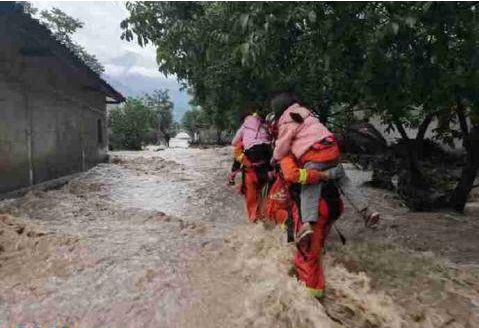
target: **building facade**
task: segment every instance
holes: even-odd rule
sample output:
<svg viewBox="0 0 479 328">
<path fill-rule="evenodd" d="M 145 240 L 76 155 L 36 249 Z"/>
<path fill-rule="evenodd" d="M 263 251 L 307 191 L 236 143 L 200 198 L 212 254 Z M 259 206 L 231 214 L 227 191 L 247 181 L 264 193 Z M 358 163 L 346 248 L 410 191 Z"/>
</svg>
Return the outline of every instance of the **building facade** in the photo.
<svg viewBox="0 0 479 328">
<path fill-rule="evenodd" d="M 89 169 L 106 158 L 107 151 L 106 104 L 123 102 L 124 98 L 52 36 L 49 30 L 25 13 L 14 3 L 0 3 L 0 194 L 37 184 L 42 182 Z"/>
</svg>

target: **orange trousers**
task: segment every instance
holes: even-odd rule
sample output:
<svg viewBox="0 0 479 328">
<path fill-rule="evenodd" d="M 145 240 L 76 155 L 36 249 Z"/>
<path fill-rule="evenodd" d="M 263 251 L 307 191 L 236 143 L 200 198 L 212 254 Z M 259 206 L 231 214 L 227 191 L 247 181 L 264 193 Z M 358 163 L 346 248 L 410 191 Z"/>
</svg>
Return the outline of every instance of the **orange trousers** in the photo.
<svg viewBox="0 0 479 328">
<path fill-rule="evenodd" d="M 318 207 L 319 221 L 312 225 L 313 230 L 310 245 L 298 245 L 296 254 L 293 261 L 296 269 L 297 278 L 304 283 L 313 296 L 318 297 L 323 296 L 325 287 L 325 278 L 321 259 L 324 243 L 332 226 L 332 217 L 330 209 L 327 202 L 322 199 Z M 282 172 L 286 180 L 291 183 L 297 183 L 300 173 L 300 169 L 296 161 L 291 154 L 281 161 L 281 166 Z M 292 218 L 294 222 L 294 230 L 298 231 L 302 224 L 299 211 L 294 201 L 291 205 Z M 305 183 L 314 183 L 316 172 L 313 170 L 307 170 Z M 343 209 L 342 201 L 339 198 L 337 204 L 339 213 L 334 216 L 340 215 Z M 278 211 L 277 215 L 277 219 L 284 220 L 285 211 Z"/>
<path fill-rule="evenodd" d="M 235 146 L 233 154 L 233 159 L 239 161 L 243 166 L 243 181 L 240 187 L 239 191 L 244 193 L 246 206 L 247 217 L 250 222 L 255 222 L 261 215 L 260 213 L 262 197 L 260 192 L 263 187 L 259 185 L 259 180 L 254 167 L 247 157 L 243 153 L 243 144 L 239 144 Z"/>
<path fill-rule="evenodd" d="M 253 167 L 250 168 L 245 168 L 243 173 L 244 175 L 244 184 L 245 198 L 247 215 L 249 222 L 254 222 L 261 217 L 261 211 L 263 198 L 261 194 L 261 191 L 265 184 L 260 184 L 257 174 Z"/>
<path fill-rule="evenodd" d="M 321 200 L 320 205 L 320 213 L 318 222 L 312 225 L 313 231 L 310 244 L 308 245 L 297 246 L 297 251 L 293 261 L 296 271 L 297 278 L 304 283 L 313 296 L 320 297 L 323 295 L 325 286 L 325 278 L 321 258 L 324 244 L 331 228 L 332 227 L 327 203 Z M 291 211 L 293 222 L 294 231 L 298 231 L 302 223 L 300 219 L 299 210 L 294 202 Z M 288 217 L 288 211 L 281 209 L 276 211 L 274 219 L 277 224 L 284 225 Z"/>
<path fill-rule="evenodd" d="M 327 202 L 321 200 L 319 211 L 319 221 L 312 225 L 313 232 L 309 246 L 298 246 L 298 250 L 294 259 L 294 263 L 298 279 L 304 282 L 309 291 L 316 297 L 320 297 L 323 295 L 325 286 L 325 280 L 321 257 L 324 244 L 331 228 L 330 219 Z"/>
</svg>

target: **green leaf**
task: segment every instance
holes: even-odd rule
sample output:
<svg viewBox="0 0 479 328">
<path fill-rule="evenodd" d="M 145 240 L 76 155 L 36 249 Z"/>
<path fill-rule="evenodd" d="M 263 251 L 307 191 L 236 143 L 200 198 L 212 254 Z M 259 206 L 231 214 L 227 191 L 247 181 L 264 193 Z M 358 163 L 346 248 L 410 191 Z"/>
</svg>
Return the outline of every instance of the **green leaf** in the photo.
<svg viewBox="0 0 479 328">
<path fill-rule="evenodd" d="M 246 31 L 248 25 L 249 19 L 249 14 L 241 14 L 240 19 L 240 24 L 243 32 Z"/>
<path fill-rule="evenodd" d="M 423 4 L 423 9 L 424 11 L 428 11 L 433 4 L 433 1 L 428 1 Z"/>
<path fill-rule="evenodd" d="M 397 34 L 399 30 L 399 24 L 395 22 L 391 22 L 390 25 L 392 30 L 394 34 Z"/>
<path fill-rule="evenodd" d="M 244 42 L 246 43 L 241 44 L 240 48 L 241 50 L 241 52 L 243 56 L 244 57 L 248 56 L 250 49 L 250 44 L 248 42 Z"/>
<path fill-rule="evenodd" d="M 409 16 L 405 18 L 405 21 L 406 25 L 407 25 L 411 28 L 413 28 L 416 22 L 416 19 L 413 17 Z"/>
</svg>

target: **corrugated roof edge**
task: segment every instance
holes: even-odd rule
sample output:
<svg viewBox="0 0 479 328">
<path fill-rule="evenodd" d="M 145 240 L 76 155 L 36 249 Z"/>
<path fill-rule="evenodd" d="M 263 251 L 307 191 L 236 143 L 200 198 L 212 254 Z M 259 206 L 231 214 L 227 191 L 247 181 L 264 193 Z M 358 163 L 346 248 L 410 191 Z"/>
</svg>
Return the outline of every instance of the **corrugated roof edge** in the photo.
<svg viewBox="0 0 479 328">
<path fill-rule="evenodd" d="M 16 14 L 21 15 L 29 20 L 36 25 L 40 32 L 44 34 L 49 40 L 57 44 L 58 46 L 74 64 L 82 69 L 86 70 L 87 72 L 92 78 L 97 79 L 106 90 L 104 90 L 107 95 L 108 96 L 116 100 L 118 103 L 123 102 L 126 100 L 122 94 L 116 90 L 102 78 L 99 74 L 95 72 L 79 58 L 69 49 L 63 44 L 59 42 L 47 27 L 40 23 L 40 21 L 32 17 L 28 14 L 24 12 L 22 6 L 19 2 L 9 1 L 0 1 L 0 13 L 12 13 Z"/>
</svg>

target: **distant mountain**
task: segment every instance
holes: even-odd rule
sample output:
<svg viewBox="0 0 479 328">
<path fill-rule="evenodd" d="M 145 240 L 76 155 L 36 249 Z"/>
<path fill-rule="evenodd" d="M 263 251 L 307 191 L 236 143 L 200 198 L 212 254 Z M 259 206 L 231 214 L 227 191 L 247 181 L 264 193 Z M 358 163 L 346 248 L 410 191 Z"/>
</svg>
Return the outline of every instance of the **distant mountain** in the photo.
<svg viewBox="0 0 479 328">
<path fill-rule="evenodd" d="M 170 97 L 174 104 L 173 114 L 176 121 L 180 121 L 184 113 L 188 110 L 189 106 L 188 103 L 189 99 L 186 91 L 180 91 L 180 86 L 176 80 L 163 78 L 162 77 L 158 78 L 146 76 L 136 73 L 130 73 L 128 72 L 120 76 L 104 74 L 103 78 L 117 90 L 125 96 L 140 96 L 146 93 L 150 93 L 156 89 L 166 89 L 170 90 Z"/>
</svg>

